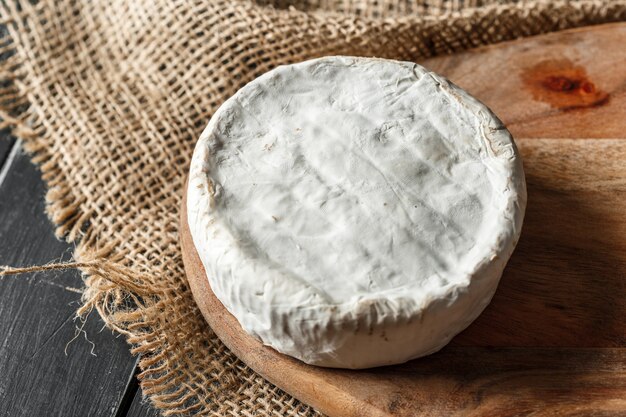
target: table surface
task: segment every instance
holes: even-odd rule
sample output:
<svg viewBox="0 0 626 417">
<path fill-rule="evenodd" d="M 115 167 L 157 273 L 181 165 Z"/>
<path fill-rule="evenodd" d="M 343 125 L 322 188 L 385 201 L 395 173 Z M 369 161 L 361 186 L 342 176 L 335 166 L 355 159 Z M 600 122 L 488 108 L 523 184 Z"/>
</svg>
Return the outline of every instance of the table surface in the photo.
<svg viewBox="0 0 626 417">
<path fill-rule="evenodd" d="M 82 280 L 78 270 L 64 271 L 42 272 L 0 278 L 0 416 L 77 416 L 146 417 L 160 415 L 142 397 L 136 376 L 138 359 L 130 354 L 128 345 L 122 336 L 113 333 L 105 326 L 96 312 L 91 313 L 84 324 L 74 316 L 80 303 Z M 53 226 L 45 214 L 45 188 L 39 169 L 32 164 L 22 148 L 21 143 L 10 136 L 5 130 L 0 135 L 0 265 L 25 266 L 71 260 L 72 246 L 55 238 Z"/>
</svg>

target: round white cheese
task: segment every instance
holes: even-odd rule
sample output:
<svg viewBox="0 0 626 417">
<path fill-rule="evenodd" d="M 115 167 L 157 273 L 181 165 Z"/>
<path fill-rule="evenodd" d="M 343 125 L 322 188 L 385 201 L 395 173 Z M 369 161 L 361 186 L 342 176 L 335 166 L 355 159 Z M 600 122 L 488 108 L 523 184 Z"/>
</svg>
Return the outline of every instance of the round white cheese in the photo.
<svg viewBox="0 0 626 417">
<path fill-rule="evenodd" d="M 400 363 L 437 351 L 474 320 L 491 300 L 505 265 L 520 235 L 526 199 L 525 182 L 520 156 L 509 133 L 488 108 L 445 79 L 413 63 L 349 57 L 328 57 L 276 68 L 246 85 L 220 107 L 199 139 L 192 159 L 188 188 L 188 223 L 213 292 L 246 332 L 279 351 L 310 364 L 332 367 L 361 368 Z"/>
</svg>

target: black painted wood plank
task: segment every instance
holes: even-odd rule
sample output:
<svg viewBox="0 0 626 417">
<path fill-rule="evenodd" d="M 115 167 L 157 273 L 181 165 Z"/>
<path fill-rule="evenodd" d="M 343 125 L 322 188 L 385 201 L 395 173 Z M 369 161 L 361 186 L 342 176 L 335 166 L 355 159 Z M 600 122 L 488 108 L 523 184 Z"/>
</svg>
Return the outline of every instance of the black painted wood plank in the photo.
<svg viewBox="0 0 626 417">
<path fill-rule="evenodd" d="M 81 323 L 74 320 L 74 312 L 79 304 L 82 281 L 77 270 L 28 274 L 10 277 L 0 277 L 0 416 L 124 416 L 130 404 L 123 401 L 126 390 L 133 385 L 136 362 L 122 337 L 115 337 L 103 324 L 96 312 L 92 313 L 78 337 L 70 343 Z M 0 264 L 19 266 L 45 263 L 50 261 L 69 260 L 71 256 L 71 246 L 54 238 L 52 226 L 44 213 L 44 186 L 39 173 L 17 145 L 0 171 Z"/>
<path fill-rule="evenodd" d="M 15 142 L 14 138 L 7 135 L 7 133 L 0 131 L 0 170 L 7 159 L 10 152 Z"/>
<path fill-rule="evenodd" d="M 161 415 L 150 403 L 148 400 L 143 398 L 142 395 L 141 389 L 138 389 L 128 412 L 125 417 L 160 417 Z"/>
</svg>

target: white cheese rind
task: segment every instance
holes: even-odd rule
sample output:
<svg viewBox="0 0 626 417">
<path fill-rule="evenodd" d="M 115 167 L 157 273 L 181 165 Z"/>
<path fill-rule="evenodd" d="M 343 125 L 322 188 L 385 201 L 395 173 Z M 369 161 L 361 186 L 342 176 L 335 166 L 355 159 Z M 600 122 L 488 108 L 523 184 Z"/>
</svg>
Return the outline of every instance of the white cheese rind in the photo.
<svg viewBox="0 0 626 417">
<path fill-rule="evenodd" d="M 525 182 L 520 156 L 509 133 L 489 109 L 449 81 L 413 63 L 350 57 L 328 57 L 276 68 L 246 85 L 220 107 L 199 139 L 191 163 L 187 197 L 189 229 L 214 293 L 248 333 L 279 351 L 317 366 L 361 368 L 401 363 L 439 350 L 476 318 L 489 303 L 520 234 L 526 202 Z"/>
</svg>

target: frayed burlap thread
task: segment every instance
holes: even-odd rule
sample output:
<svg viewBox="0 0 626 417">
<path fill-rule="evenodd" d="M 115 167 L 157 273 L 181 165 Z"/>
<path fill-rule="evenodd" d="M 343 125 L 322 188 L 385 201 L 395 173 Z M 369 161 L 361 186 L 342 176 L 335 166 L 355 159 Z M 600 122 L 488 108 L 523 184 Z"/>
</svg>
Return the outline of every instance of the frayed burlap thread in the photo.
<svg viewBox="0 0 626 417">
<path fill-rule="evenodd" d="M 626 19 L 626 1 L 389 0 L 211 1 L 106 0 L 94 2 L 80 1 L 3 2 L 0 15 L 7 32 L 0 42 L 0 54 L 7 57 L 0 68 L 0 128 L 11 128 L 37 163 L 48 186 L 47 210 L 59 236 L 77 244 L 74 257 L 87 279 L 80 315 L 96 309 L 109 327 L 125 335 L 135 354 L 141 354 L 141 387 L 154 405 L 166 415 L 265 416 L 309 416 L 317 413 L 259 377 L 225 348 L 201 317 L 186 282 L 178 240 L 178 215 L 186 173 L 195 141 L 217 107 L 245 83 L 277 65 L 325 55 L 339 54 L 373 56 L 411 60 L 561 29 Z"/>
</svg>

